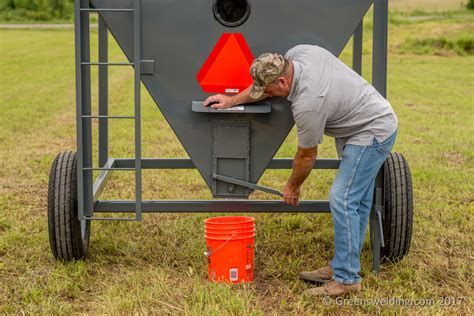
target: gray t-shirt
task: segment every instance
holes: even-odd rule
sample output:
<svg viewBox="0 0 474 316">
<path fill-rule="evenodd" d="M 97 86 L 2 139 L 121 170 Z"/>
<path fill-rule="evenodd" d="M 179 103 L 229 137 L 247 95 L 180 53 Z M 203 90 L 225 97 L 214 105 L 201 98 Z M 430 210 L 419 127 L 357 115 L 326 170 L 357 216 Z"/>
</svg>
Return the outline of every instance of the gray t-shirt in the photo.
<svg viewBox="0 0 474 316">
<path fill-rule="evenodd" d="M 292 102 L 292 110 L 297 129 L 299 146 L 305 148 L 315 147 L 322 142 L 323 134 L 336 138 L 336 149 L 341 156 L 343 144 L 351 144 L 365 146 L 372 144 L 374 137 L 381 142 L 390 136 L 397 128 L 398 123 L 397 118 L 389 102 L 379 94 L 377 90 L 364 79 L 327 50 L 318 46 L 308 45 L 300 45 L 290 49 L 284 57 L 293 61 L 294 67 L 294 75 L 291 90 L 287 99 Z"/>
</svg>

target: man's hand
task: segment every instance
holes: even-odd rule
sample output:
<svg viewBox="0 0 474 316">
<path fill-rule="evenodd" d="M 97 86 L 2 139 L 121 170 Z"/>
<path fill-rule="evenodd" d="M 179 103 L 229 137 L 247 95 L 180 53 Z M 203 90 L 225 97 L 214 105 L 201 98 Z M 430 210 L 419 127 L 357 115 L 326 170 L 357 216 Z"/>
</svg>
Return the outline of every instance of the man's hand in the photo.
<svg viewBox="0 0 474 316">
<path fill-rule="evenodd" d="M 282 194 L 283 192 L 283 202 L 287 204 L 297 206 L 299 203 L 300 189 L 299 187 L 291 186 L 291 185 L 287 183 L 284 188 Z"/>
<path fill-rule="evenodd" d="M 224 109 L 232 107 L 236 105 L 236 104 L 233 97 L 220 94 L 219 94 L 208 97 L 203 103 L 203 105 L 207 107 L 207 106 L 211 105 L 212 108 L 219 109 Z"/>
<path fill-rule="evenodd" d="M 283 190 L 283 201 L 288 204 L 297 206 L 299 202 L 300 191 L 300 187 L 310 173 L 314 165 L 317 155 L 317 147 L 309 148 L 304 148 L 298 147 L 298 150 L 294 158 L 293 162 L 293 166 L 291 175 L 286 185 Z"/>
<path fill-rule="evenodd" d="M 250 103 L 251 102 L 255 102 L 263 99 L 267 97 L 267 94 L 263 94 L 261 98 L 257 99 L 250 98 L 251 87 L 252 89 L 252 84 L 238 94 L 230 96 L 219 94 L 208 97 L 203 103 L 204 106 L 210 106 L 216 109 L 223 109 L 230 108 L 237 105 Z"/>
</svg>

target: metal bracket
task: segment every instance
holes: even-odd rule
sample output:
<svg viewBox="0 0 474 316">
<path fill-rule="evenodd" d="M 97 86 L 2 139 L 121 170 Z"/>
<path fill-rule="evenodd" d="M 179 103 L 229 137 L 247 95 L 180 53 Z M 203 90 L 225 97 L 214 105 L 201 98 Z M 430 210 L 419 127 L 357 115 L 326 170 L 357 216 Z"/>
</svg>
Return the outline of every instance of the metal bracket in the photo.
<svg viewBox="0 0 474 316">
<path fill-rule="evenodd" d="M 370 216 L 370 225 L 372 244 L 372 261 L 373 271 L 376 275 L 380 272 L 381 250 L 385 245 L 384 242 L 383 225 L 382 218 L 384 211 L 384 181 L 383 177 L 384 175 L 383 166 L 379 171 L 377 176 L 375 180 L 374 200 Z"/>
<path fill-rule="evenodd" d="M 374 208 L 378 223 L 380 236 L 380 243 L 381 247 L 385 247 L 384 242 L 384 238 L 382 220 L 382 211 L 383 207 L 380 203 L 382 200 L 382 188 L 376 188 L 376 198 L 375 202 L 378 204 L 375 204 Z"/>
<path fill-rule="evenodd" d="M 249 182 L 221 175 L 214 173 L 212 175 L 213 179 L 214 179 L 242 186 L 256 190 L 262 191 L 282 197 L 283 195 L 282 193 L 274 189 L 268 187 L 262 186 Z"/>
<path fill-rule="evenodd" d="M 378 221 L 380 237 L 380 243 L 382 248 L 385 247 L 384 240 L 383 227 L 382 223 L 381 212 L 379 208 L 377 206 L 375 209 L 376 216 Z"/>
<path fill-rule="evenodd" d="M 122 218 L 104 217 L 84 217 L 84 220 L 100 220 L 117 221 L 140 221 L 135 218 Z"/>
<path fill-rule="evenodd" d="M 154 60 L 141 60 L 141 75 L 153 75 L 154 73 Z"/>
</svg>

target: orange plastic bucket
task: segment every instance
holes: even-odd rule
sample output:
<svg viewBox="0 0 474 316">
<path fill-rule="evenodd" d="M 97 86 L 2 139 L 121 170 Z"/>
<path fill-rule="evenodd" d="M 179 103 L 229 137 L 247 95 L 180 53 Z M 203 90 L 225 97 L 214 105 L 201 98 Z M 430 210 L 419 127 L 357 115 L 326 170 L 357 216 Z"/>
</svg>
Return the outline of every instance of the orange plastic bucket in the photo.
<svg viewBox="0 0 474 316">
<path fill-rule="evenodd" d="M 205 253 L 208 259 L 208 274 L 210 280 L 232 283 L 241 283 L 253 281 L 254 267 L 254 252 L 255 222 L 254 218 L 241 216 L 226 216 L 210 218 L 205 220 L 205 235 L 207 251 Z"/>
</svg>

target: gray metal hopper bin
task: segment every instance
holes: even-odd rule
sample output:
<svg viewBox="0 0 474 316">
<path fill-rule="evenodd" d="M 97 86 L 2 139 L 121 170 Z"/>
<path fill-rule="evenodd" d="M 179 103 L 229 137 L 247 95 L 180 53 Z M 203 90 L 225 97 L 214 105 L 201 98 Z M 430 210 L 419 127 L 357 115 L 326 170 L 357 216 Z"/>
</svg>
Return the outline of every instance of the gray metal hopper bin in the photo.
<svg viewBox="0 0 474 316">
<path fill-rule="evenodd" d="M 67 261 L 83 258 L 87 253 L 92 220 L 141 220 L 143 212 L 297 212 L 320 213 L 329 212 L 329 202 L 317 200 L 300 201 L 299 206 L 288 206 L 280 200 L 247 200 L 253 189 L 279 194 L 276 190 L 257 185 L 265 169 L 291 169 L 292 159 L 273 158 L 294 124 L 288 100 L 273 97 L 261 103 L 224 111 L 205 109 L 200 103 L 213 92 L 235 93 L 248 86 L 248 69 L 253 57 L 265 52 L 284 52 L 298 44 L 318 44 L 338 56 L 353 35 L 353 69 L 361 73 L 363 19 L 370 7 L 374 4 L 373 27 L 372 83 L 384 96 L 386 92 L 388 0 L 210 0 L 178 1 L 153 0 L 75 0 L 76 101 L 77 117 L 77 151 L 58 154 L 51 168 L 48 203 L 48 220 L 50 243 L 54 257 Z M 396 260 L 407 254 L 410 245 L 413 208 L 411 175 L 406 161 L 401 154 L 392 153 L 377 176 L 374 203 L 370 222 L 374 269 L 378 271 L 381 258 Z M 197 169 L 215 198 L 226 199 L 169 201 L 142 199 L 142 169 L 190 169 Z M 191 159 L 142 158 L 140 86 L 142 82 Z M 108 116 L 108 69 L 115 66 L 131 66 L 134 72 L 134 116 Z M 130 159 L 108 157 L 108 122 L 115 119 L 133 120 L 135 127 L 135 157 Z M 135 172 L 135 200 L 101 200 L 100 195 L 111 173 L 129 169 Z M 98 12 L 99 49 L 97 58 L 90 54 L 90 12 Z M 99 95 L 98 115 L 91 112 L 91 67 L 99 67 L 98 91 Z M 127 63 L 108 61 L 107 39 L 111 33 L 126 57 Z M 92 162 L 92 120 L 98 120 L 98 161 Z M 340 161 L 336 159 L 317 159 L 315 169 L 337 169 Z M 239 61 L 234 63 L 218 60 L 222 54 L 239 54 Z M 130 213 L 130 218 L 113 218 L 113 213 Z M 97 169 L 99 174 L 94 180 L 93 173 Z M 112 217 L 100 216 L 108 212 Z"/>
</svg>

